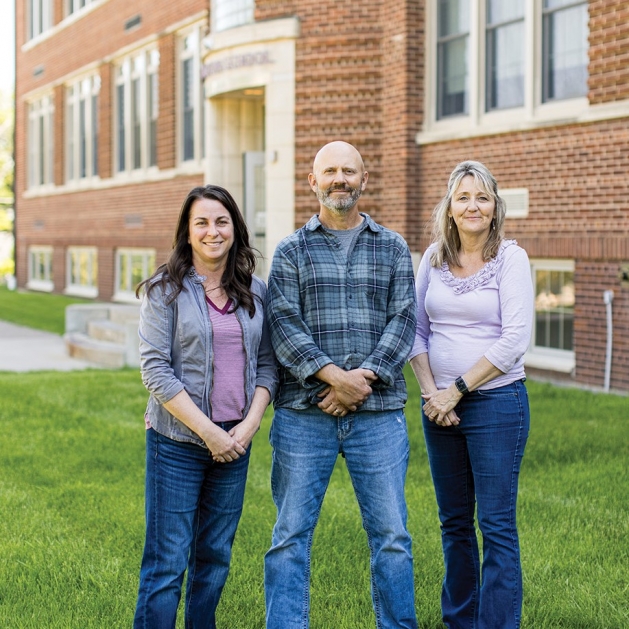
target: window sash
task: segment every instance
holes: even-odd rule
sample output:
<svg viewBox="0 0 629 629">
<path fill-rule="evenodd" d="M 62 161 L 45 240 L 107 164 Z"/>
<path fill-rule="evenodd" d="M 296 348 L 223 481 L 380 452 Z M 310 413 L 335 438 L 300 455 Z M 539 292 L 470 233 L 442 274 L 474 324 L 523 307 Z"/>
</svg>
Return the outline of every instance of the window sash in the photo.
<svg viewBox="0 0 629 629">
<path fill-rule="evenodd" d="M 588 2 L 572 3 L 546 0 L 545 6 L 553 7 L 558 6 L 559 8 L 545 8 L 543 13 L 542 40 L 542 101 L 561 100 L 587 95 L 588 61 Z"/>
<path fill-rule="evenodd" d="M 98 96 L 100 89 L 100 77 L 97 75 L 82 79 L 67 88 L 66 93 L 66 154 L 66 179 L 69 181 L 85 179 L 98 174 Z"/>
<path fill-rule="evenodd" d="M 254 0 L 212 0 L 212 30 L 217 32 L 254 22 L 254 16 L 255 4 Z"/>
<path fill-rule="evenodd" d="M 52 267 L 52 247 L 36 246 L 29 247 L 28 258 L 28 280 L 29 284 L 37 288 L 52 289 L 53 268 Z"/>
<path fill-rule="evenodd" d="M 535 293 L 535 310 L 533 340 L 532 342 L 534 349 L 546 349 L 573 352 L 574 316 L 574 271 L 557 265 L 547 266 L 540 264 L 532 264 L 533 269 Z"/>
<path fill-rule="evenodd" d="M 72 247 L 67 249 L 67 288 L 73 288 L 90 289 L 97 288 L 98 272 L 97 249 L 93 248 L 77 247 Z"/>
<path fill-rule="evenodd" d="M 54 109 L 52 96 L 46 96 L 29 104 L 28 143 L 28 183 L 30 189 L 53 184 L 53 119 Z"/>
<path fill-rule="evenodd" d="M 147 50 L 123 60 L 118 67 L 116 82 L 116 172 L 120 173 L 145 169 L 157 165 L 157 134 L 158 100 L 159 95 L 158 82 L 159 53 L 154 49 Z"/>
<path fill-rule="evenodd" d="M 155 268 L 155 251 L 152 249 L 118 249 L 116 252 L 116 295 L 118 298 L 123 297 L 130 297 L 134 296 L 137 285 L 152 274 Z"/>
</svg>

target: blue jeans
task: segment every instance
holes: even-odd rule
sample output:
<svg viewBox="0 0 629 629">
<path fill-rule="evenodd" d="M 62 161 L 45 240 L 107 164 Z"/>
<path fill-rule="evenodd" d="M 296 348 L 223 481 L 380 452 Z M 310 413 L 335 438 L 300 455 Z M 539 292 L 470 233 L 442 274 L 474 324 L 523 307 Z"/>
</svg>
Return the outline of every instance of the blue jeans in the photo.
<svg viewBox="0 0 629 629">
<path fill-rule="evenodd" d="M 527 392 L 522 380 L 491 390 L 473 392 L 464 396 L 455 409 L 461 421 L 457 427 L 439 427 L 422 415 L 426 444 L 439 510 L 445 568 L 441 602 L 444 622 L 449 629 L 514 629 L 520 626 L 522 599 L 522 581 L 518 535 L 516 525 L 516 506 L 519 472 L 529 430 L 529 409 Z M 483 557 L 481 570 L 474 520 L 475 506 L 483 542 Z"/>
<path fill-rule="evenodd" d="M 309 625 L 309 594 L 311 545 L 323 500 L 338 454 L 344 455 L 361 513 L 371 555 L 371 588 L 377 628 L 384 629 L 417 627 L 414 605 L 414 589 L 411 539 L 406 527 L 407 513 L 404 491 L 409 452 L 406 423 L 403 411 L 358 412 L 339 419 L 326 414 L 315 406 L 305 412 L 276 408 L 270 439 L 273 449 L 271 484 L 273 497 L 278 513 L 270 548 L 265 557 L 265 588 L 267 612 L 267 629 L 306 629 Z"/>
<path fill-rule="evenodd" d="M 249 453 L 229 463 L 215 463 L 206 449 L 194 444 L 174 441 L 149 428 L 146 437 L 146 537 L 140 575 L 140 584 L 134 623 L 134 629 L 174 629 L 184 574 L 188 570 L 185 604 L 185 628 L 190 629 L 214 629 L 216 608 L 228 574 L 232 545 L 242 510 L 249 458 Z M 219 425 L 227 431 L 238 422 L 226 422 Z"/>
</svg>

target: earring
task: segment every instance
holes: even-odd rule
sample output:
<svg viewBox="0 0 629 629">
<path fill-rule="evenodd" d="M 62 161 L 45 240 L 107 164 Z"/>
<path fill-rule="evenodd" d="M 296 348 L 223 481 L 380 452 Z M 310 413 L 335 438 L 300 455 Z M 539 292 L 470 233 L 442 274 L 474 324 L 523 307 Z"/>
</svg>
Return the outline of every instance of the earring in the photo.
<svg viewBox="0 0 629 629">
<path fill-rule="evenodd" d="M 496 226 L 495 219 L 492 219 L 492 228 L 495 232 Z"/>
<path fill-rule="evenodd" d="M 452 217 L 449 217 L 448 228 L 450 231 L 452 227 Z"/>
</svg>

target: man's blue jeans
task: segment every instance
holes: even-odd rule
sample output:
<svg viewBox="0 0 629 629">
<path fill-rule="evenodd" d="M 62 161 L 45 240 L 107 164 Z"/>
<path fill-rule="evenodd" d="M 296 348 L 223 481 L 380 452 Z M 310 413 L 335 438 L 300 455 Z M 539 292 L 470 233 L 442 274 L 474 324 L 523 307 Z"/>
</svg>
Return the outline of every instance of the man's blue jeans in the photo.
<svg viewBox="0 0 629 629">
<path fill-rule="evenodd" d="M 187 629 L 214 629 L 216 608 L 228 574 L 232 545 L 242 510 L 249 458 L 249 449 L 246 455 L 229 463 L 215 463 L 206 449 L 194 444 L 177 442 L 149 429 L 146 436 L 146 537 L 141 569 L 139 591 L 134 624 L 134 629 L 174 629 L 184 574 L 188 570 L 185 604 L 185 625 Z M 226 422 L 221 425 L 227 431 L 238 422 Z"/>
<path fill-rule="evenodd" d="M 278 516 L 273 532 L 272 545 L 265 557 L 265 585 L 267 612 L 267 629 L 306 629 L 309 625 L 310 554 L 313 535 L 329 480 L 339 453 L 344 455 L 360 509 L 370 548 L 372 596 L 377 627 L 383 629 L 416 628 L 411 539 L 406 527 L 407 512 L 404 494 L 404 484 L 408 464 L 409 448 L 405 418 L 402 410 L 379 412 L 359 412 L 336 419 L 314 407 L 304 412 L 280 408 L 275 410 L 270 439 L 273 449 L 271 485 Z"/>
<path fill-rule="evenodd" d="M 522 599 L 522 582 L 519 543 L 516 525 L 516 506 L 519 472 L 529 430 L 529 409 L 527 392 L 522 380 L 488 391 L 476 391 L 464 396 L 455 409 L 461 421 L 456 427 L 441 427 L 431 422 L 422 414 L 426 444 L 439 508 L 445 569 L 442 591 L 442 610 L 444 622 L 449 629 L 514 629 L 520 626 Z M 483 542 L 482 579 L 474 520 L 475 506 Z"/>
</svg>

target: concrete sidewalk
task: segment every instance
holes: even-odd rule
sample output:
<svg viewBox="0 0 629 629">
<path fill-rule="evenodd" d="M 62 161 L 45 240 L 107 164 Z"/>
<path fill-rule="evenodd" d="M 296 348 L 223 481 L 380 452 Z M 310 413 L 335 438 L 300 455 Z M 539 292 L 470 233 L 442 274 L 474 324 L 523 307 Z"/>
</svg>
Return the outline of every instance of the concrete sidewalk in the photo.
<svg viewBox="0 0 629 629">
<path fill-rule="evenodd" d="M 58 335 L 0 321 L 0 371 L 23 372 L 48 370 L 67 371 L 94 368 L 102 368 L 101 366 L 70 357 L 67 352 L 63 338 Z"/>
</svg>

